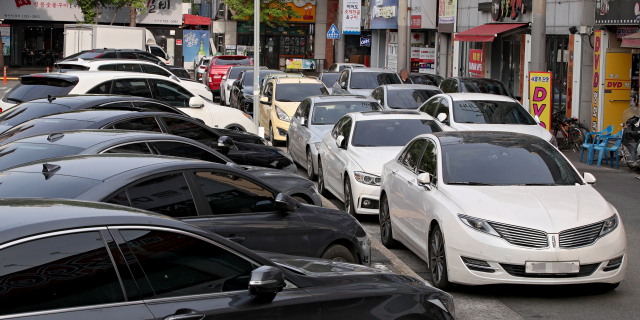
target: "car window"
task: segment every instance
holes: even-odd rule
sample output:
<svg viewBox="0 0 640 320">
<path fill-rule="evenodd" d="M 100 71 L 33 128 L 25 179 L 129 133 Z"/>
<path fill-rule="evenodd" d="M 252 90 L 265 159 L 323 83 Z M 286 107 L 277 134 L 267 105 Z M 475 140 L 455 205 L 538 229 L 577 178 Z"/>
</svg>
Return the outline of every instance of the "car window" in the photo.
<svg viewBox="0 0 640 320">
<path fill-rule="evenodd" d="M 151 92 L 146 81 L 143 79 L 115 79 L 113 86 L 112 94 L 128 95 L 151 98 Z"/>
<path fill-rule="evenodd" d="M 348 82 L 348 71 L 343 71 L 340 76 L 339 79 L 339 85 L 341 86 L 343 82 L 346 83 Z"/>
<path fill-rule="evenodd" d="M 433 96 L 443 92 L 438 89 L 402 89 L 398 90 L 387 90 L 387 104 L 390 108 L 397 109 L 416 109 L 423 103 Z"/>
<path fill-rule="evenodd" d="M 359 121 L 355 127 L 352 142 L 353 146 L 368 147 L 397 146 L 404 146 L 415 137 L 422 134 L 443 131 L 433 120 L 421 119 L 381 119 L 375 120 Z"/>
<path fill-rule="evenodd" d="M 142 69 L 139 64 L 129 63 L 119 63 L 121 64 L 117 64 L 117 71 L 131 72 L 135 72 L 142 73 Z"/>
<path fill-rule="evenodd" d="M 181 114 L 180 112 L 173 108 L 156 102 L 150 101 L 134 101 L 134 105 L 137 107 L 147 109 L 150 111 L 156 111 L 172 113 L 177 114 Z"/>
<path fill-rule="evenodd" d="M 141 182 L 127 189 L 128 197 L 132 206 L 141 209 L 146 210 L 176 218 L 192 216 L 197 216 L 195 205 L 192 194 L 182 173 L 174 173 Z"/>
<path fill-rule="evenodd" d="M 104 82 L 96 86 L 87 92 L 87 94 L 111 94 L 112 82 L 111 80 L 108 81 Z"/>
<path fill-rule="evenodd" d="M 149 148 L 146 143 L 142 142 L 140 143 L 132 143 L 115 147 L 107 150 L 101 153 L 116 154 L 153 154 Z"/>
<path fill-rule="evenodd" d="M 223 248 L 196 238 L 179 233 L 159 230 L 119 230 L 122 235 L 138 260 L 152 287 L 155 294 L 152 298 L 162 298 L 197 295 L 233 291 L 247 291 L 252 271 L 256 266 L 248 261 Z"/>
<path fill-rule="evenodd" d="M 420 140 L 415 140 L 411 142 L 410 143 L 410 144 L 404 148 L 397 160 L 398 161 L 401 165 L 406 158 L 413 145 L 417 143 Z"/>
<path fill-rule="evenodd" d="M 0 310 L 1 315 L 97 305 L 112 303 L 124 302 L 125 298 L 114 266 L 99 231 L 92 231 L 47 237 L 18 244 L 0 251 L 0 262 L 3 267 L 0 273 L 1 290 L 0 297 L 3 306 Z"/>
<path fill-rule="evenodd" d="M 227 173 L 209 172 L 196 172 L 195 179 L 202 190 L 209 204 L 214 215 L 265 212 L 274 211 L 275 197 L 270 191 L 254 183 L 239 176 Z"/>
<path fill-rule="evenodd" d="M 353 121 L 351 118 L 347 118 L 347 119 L 344 123 L 340 128 L 338 134 L 338 136 L 342 135 L 346 141 L 344 145 L 348 145 L 349 138 L 353 125 Z"/>
<path fill-rule="evenodd" d="M 302 111 L 302 115 L 308 122 L 309 114 L 310 114 L 311 102 L 308 100 L 306 100 L 306 102 Z"/>
<path fill-rule="evenodd" d="M 335 123 L 346 114 L 354 112 L 362 112 L 380 110 L 382 109 L 377 102 L 363 101 L 349 101 L 345 102 L 321 103 L 316 103 L 313 109 L 313 116 L 311 120 L 313 125 L 331 125 Z"/>
<path fill-rule="evenodd" d="M 517 102 L 513 101 L 500 101 L 469 100 L 465 101 L 454 101 L 453 111 L 454 121 L 461 123 L 480 123 L 503 124 L 513 124 L 536 125 L 534 118 Z"/>
<path fill-rule="evenodd" d="M 112 52 L 97 51 L 91 50 L 85 50 L 78 53 L 65 57 L 64 60 L 71 59 L 99 59 L 97 58 L 107 59 L 116 58 L 115 54 Z"/>
<path fill-rule="evenodd" d="M 148 52 L 136 52 L 137 59 L 153 62 L 159 62 L 160 60 L 154 55 Z"/>
<path fill-rule="evenodd" d="M 397 84 L 401 83 L 398 77 L 395 73 L 390 73 L 382 72 L 384 73 L 364 72 L 356 72 L 351 74 L 351 79 L 350 88 L 355 89 L 374 89 L 380 85 L 391 84 Z"/>
<path fill-rule="evenodd" d="M 107 127 L 107 129 L 134 130 L 143 131 L 147 131 L 162 132 L 162 131 L 158 123 L 154 117 L 145 117 L 139 118 L 127 119 L 114 124 L 114 125 Z"/>
<path fill-rule="evenodd" d="M 0 115 L 0 125 L 4 126 L 11 127 L 30 120 L 52 114 L 70 111 L 68 106 L 57 104 L 55 102 L 49 103 L 26 102 L 4 110 Z"/>
<path fill-rule="evenodd" d="M 450 113 L 449 112 L 450 106 L 448 100 L 449 99 L 443 98 L 440 100 L 440 104 L 436 112 L 435 113 L 436 118 L 440 113 L 444 113 L 447 117 L 448 118 L 450 117 Z"/>
<path fill-rule="evenodd" d="M 328 69 L 328 72 L 335 72 L 337 68 L 337 66 L 338 65 L 334 64 Z"/>
<path fill-rule="evenodd" d="M 165 123 L 171 134 L 195 140 L 209 146 L 212 142 L 216 143 L 220 136 L 213 132 L 195 123 L 188 121 L 180 119 L 174 118 L 164 117 L 162 118 Z"/>
<path fill-rule="evenodd" d="M 437 161 L 437 149 L 433 141 L 428 140 L 428 143 L 426 147 L 419 164 L 417 167 L 417 174 L 424 173 L 429 173 L 432 177 L 436 175 Z"/>
<path fill-rule="evenodd" d="M 161 57 L 165 57 L 163 50 L 158 47 L 154 46 L 149 46 L 151 53 L 156 56 Z"/>
<path fill-rule="evenodd" d="M 408 148 L 401 161 L 401 164 L 410 170 L 415 172 L 417 166 L 424 149 L 427 143 L 425 139 L 418 139 Z"/>
<path fill-rule="evenodd" d="M 155 142 L 151 143 L 151 144 L 159 154 L 200 160 L 216 163 L 225 164 L 228 162 L 214 154 L 200 147 L 190 144 L 181 142 L 171 141 L 163 141 L 161 142 Z"/>
<path fill-rule="evenodd" d="M 193 95 L 188 91 L 180 86 L 168 81 L 156 79 L 152 79 L 150 82 L 153 89 L 155 93 L 155 99 L 162 101 L 172 106 L 179 107 L 189 107 L 189 100 Z"/>
<path fill-rule="evenodd" d="M 338 139 L 337 138 L 339 134 L 338 134 L 343 123 L 349 119 L 351 118 L 349 117 L 344 117 L 340 119 L 339 120 L 336 124 L 332 130 L 332 136 L 334 139 Z"/>
<path fill-rule="evenodd" d="M 172 74 L 166 70 L 157 66 L 144 64 L 142 66 L 144 70 L 145 73 L 154 74 L 163 76 L 170 77 Z"/>
<path fill-rule="evenodd" d="M 293 117 L 296 119 L 300 120 L 300 119 L 302 116 L 302 111 L 304 104 L 308 101 L 306 100 L 305 100 L 301 102 L 295 112 Z"/>
<path fill-rule="evenodd" d="M 98 67 L 98 70 L 103 71 L 116 71 L 117 69 L 117 64 L 105 64 L 107 65 L 102 65 Z"/>
<path fill-rule="evenodd" d="M 119 52 L 119 58 L 124 59 L 137 59 L 136 54 L 133 52 Z"/>
<path fill-rule="evenodd" d="M 340 74 L 336 73 L 326 73 L 322 75 L 322 79 L 321 81 L 328 87 L 332 87 L 334 83 L 338 80 Z"/>
<path fill-rule="evenodd" d="M 58 157 L 78 154 L 84 150 L 84 148 L 75 147 L 55 144 L 25 143 L 15 142 L 0 147 L 0 171 L 18 165 L 42 159 Z"/>
<path fill-rule="evenodd" d="M 435 117 L 435 112 L 439 104 L 440 98 L 435 98 L 426 102 L 420 109 L 421 112 L 424 112 L 434 117 Z"/>
<path fill-rule="evenodd" d="M 320 95 L 329 95 L 328 91 L 322 83 L 282 83 L 277 85 L 275 95 L 275 100 L 282 102 L 294 102 L 301 101 L 309 96 Z"/>
<path fill-rule="evenodd" d="M 251 60 L 247 57 L 217 57 L 216 60 L 215 65 L 249 65 L 251 64 Z"/>
<path fill-rule="evenodd" d="M 495 80 L 487 79 L 466 79 L 461 81 L 465 87 L 467 92 L 482 93 L 501 95 L 511 97 L 511 94 L 507 88 L 500 82 Z"/>
<path fill-rule="evenodd" d="M 3 99 L 3 101 L 9 101 L 13 103 L 19 103 L 31 100 L 47 97 L 48 95 L 55 96 L 63 96 L 68 94 L 77 84 L 63 80 L 44 77 L 40 78 L 32 77 L 21 80 L 21 84 L 16 85 Z"/>
</svg>

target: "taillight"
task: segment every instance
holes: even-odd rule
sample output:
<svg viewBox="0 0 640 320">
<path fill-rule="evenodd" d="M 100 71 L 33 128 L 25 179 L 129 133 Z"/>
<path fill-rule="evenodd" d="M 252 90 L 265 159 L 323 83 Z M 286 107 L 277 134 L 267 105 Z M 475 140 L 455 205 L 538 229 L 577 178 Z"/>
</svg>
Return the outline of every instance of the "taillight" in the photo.
<svg viewBox="0 0 640 320">
<path fill-rule="evenodd" d="M 200 66 L 200 69 L 206 69 L 206 66 Z"/>
</svg>

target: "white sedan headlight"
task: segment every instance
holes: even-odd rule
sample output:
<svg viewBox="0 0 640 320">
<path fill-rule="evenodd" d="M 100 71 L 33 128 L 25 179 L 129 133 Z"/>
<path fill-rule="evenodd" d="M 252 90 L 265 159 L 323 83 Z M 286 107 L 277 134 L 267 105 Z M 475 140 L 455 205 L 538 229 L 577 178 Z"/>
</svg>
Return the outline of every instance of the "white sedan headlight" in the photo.
<svg viewBox="0 0 640 320">
<path fill-rule="evenodd" d="M 600 233 L 600 237 L 601 237 L 611 232 L 617 227 L 619 223 L 618 222 L 617 214 L 614 214 L 613 216 L 608 219 L 604 221 L 604 224 L 602 229 Z"/>
<path fill-rule="evenodd" d="M 277 115 L 279 119 L 283 121 L 290 122 L 290 118 L 289 117 L 280 107 L 276 106 L 275 105 L 275 110 Z"/>
<path fill-rule="evenodd" d="M 458 216 L 463 223 L 473 229 L 477 231 L 489 234 L 495 236 L 500 237 L 500 235 L 484 220 L 467 216 L 460 214 L 458 214 Z"/>
<path fill-rule="evenodd" d="M 381 177 L 379 176 L 366 173 L 362 172 L 354 172 L 354 176 L 356 180 L 357 181 L 364 184 L 371 185 L 379 186 L 381 182 Z"/>
</svg>

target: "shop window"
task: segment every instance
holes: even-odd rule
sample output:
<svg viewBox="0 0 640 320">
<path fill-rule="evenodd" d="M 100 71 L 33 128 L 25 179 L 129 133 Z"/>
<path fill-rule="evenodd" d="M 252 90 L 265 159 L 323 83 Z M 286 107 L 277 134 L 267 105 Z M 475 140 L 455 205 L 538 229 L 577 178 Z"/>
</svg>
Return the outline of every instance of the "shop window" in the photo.
<svg viewBox="0 0 640 320">
<path fill-rule="evenodd" d="M 546 59 L 548 71 L 552 73 L 553 89 L 554 94 L 553 99 L 553 110 L 564 110 L 566 106 L 567 88 L 567 79 L 569 55 L 569 35 L 551 35 L 547 36 L 546 53 Z"/>
</svg>

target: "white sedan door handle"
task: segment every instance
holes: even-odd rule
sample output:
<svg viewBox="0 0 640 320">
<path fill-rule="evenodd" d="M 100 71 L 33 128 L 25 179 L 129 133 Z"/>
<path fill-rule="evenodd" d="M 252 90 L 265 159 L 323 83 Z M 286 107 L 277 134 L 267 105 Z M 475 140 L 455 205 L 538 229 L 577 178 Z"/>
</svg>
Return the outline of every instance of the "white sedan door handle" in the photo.
<svg viewBox="0 0 640 320">
<path fill-rule="evenodd" d="M 395 176 L 396 175 L 398 170 L 395 170 L 391 171 L 391 173 Z"/>
<path fill-rule="evenodd" d="M 408 185 L 412 185 L 412 180 L 407 180 Z"/>
</svg>

